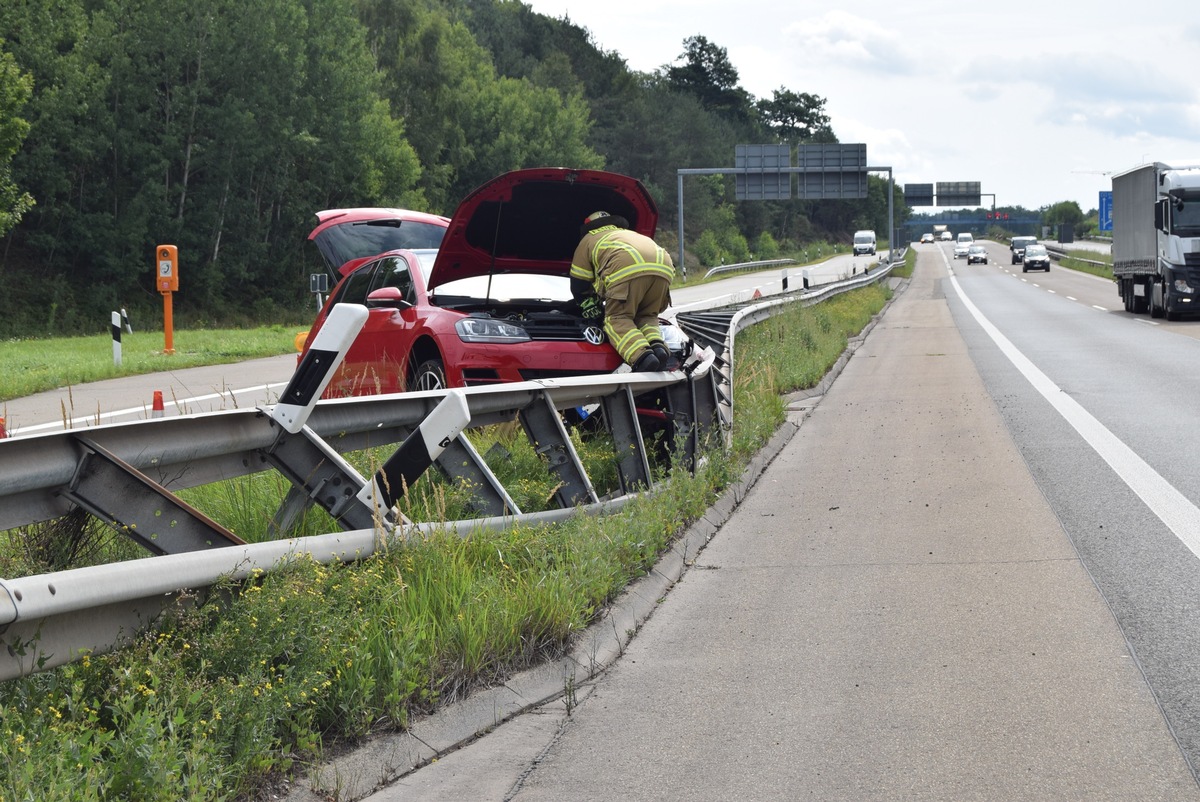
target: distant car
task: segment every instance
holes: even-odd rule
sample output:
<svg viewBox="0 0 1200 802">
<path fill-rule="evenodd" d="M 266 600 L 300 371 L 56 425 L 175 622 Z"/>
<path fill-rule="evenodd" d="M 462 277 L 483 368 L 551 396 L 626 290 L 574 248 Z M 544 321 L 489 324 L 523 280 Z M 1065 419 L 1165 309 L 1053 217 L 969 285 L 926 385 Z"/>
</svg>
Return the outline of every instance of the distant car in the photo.
<svg viewBox="0 0 1200 802">
<path fill-rule="evenodd" d="M 961 241 L 956 242 L 954 246 L 953 256 L 955 259 L 968 257 L 969 249 L 972 243 L 967 241 L 959 240 Z"/>
<path fill-rule="evenodd" d="M 1012 264 L 1018 264 L 1023 260 L 1027 246 L 1037 243 L 1037 238 L 1032 236 L 1018 236 L 1011 239 L 1010 250 L 1012 254 Z"/>
<path fill-rule="evenodd" d="M 929 243 L 931 244 L 935 242 L 934 235 L 931 233 L 924 233 L 920 239 L 920 243 Z"/>
<path fill-rule="evenodd" d="M 973 244 L 969 246 L 967 254 L 967 263 L 970 264 L 978 262 L 985 264 L 989 263 L 986 248 L 981 244 Z"/>
<path fill-rule="evenodd" d="M 1049 272 L 1050 268 L 1050 257 L 1048 252 L 1043 245 L 1035 244 L 1026 246 L 1023 256 L 1023 272 L 1027 272 L 1032 269 L 1044 270 Z"/>
<path fill-rule="evenodd" d="M 941 232 L 940 239 L 942 241 L 953 241 L 954 237 L 949 230 Z"/>
<path fill-rule="evenodd" d="M 310 346 L 335 303 L 365 304 L 369 310 L 368 318 L 326 391 L 325 397 L 439 389 L 614 372 L 623 362 L 597 322 L 584 319 L 570 289 L 568 274 L 583 218 L 600 209 L 625 218 L 633 230 L 653 236 L 659 215 L 651 196 L 637 179 L 602 171 L 536 167 L 501 175 L 470 193 L 450 219 L 399 210 L 380 216 L 377 209 L 359 215 L 335 211 L 320 214 L 321 223 L 311 236 L 329 266 L 343 275 L 312 327 L 305 348 Z M 433 238 L 395 245 L 391 237 L 408 229 Z M 423 231 L 420 224 L 430 224 L 437 230 Z"/>
</svg>

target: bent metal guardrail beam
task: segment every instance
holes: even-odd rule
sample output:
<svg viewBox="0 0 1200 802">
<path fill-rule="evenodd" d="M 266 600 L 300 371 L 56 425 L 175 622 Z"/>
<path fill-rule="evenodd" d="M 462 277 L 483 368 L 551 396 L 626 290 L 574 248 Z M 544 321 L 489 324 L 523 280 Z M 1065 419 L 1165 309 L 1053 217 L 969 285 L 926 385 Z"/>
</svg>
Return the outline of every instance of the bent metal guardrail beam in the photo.
<svg viewBox="0 0 1200 802">
<path fill-rule="evenodd" d="M 709 359 L 684 372 L 565 378 L 483 388 L 422 392 L 321 402 L 293 434 L 282 427 L 267 410 L 234 410 L 0 440 L 0 529 L 56 518 L 79 505 L 160 557 L 0 581 L 0 680 L 61 665 L 83 654 L 106 651 L 148 623 L 181 591 L 207 587 L 223 576 L 239 576 L 243 563 L 266 569 L 293 554 L 309 552 L 319 559 L 356 559 L 381 537 L 404 537 L 418 525 L 382 514 L 372 486 L 414 482 L 414 466 L 434 465 L 450 478 L 471 478 L 481 525 L 546 517 L 523 515 L 467 437 L 454 432 L 517 419 L 559 484 L 555 502 L 565 514 L 581 505 L 599 511 L 651 487 L 651 475 L 638 420 L 640 405 L 653 398 L 657 413 L 672 422 L 681 447 L 679 458 L 689 462 L 717 428 L 715 378 Z M 320 538 L 245 544 L 176 496 L 172 491 L 275 468 L 293 484 L 276 520 L 284 523 L 310 504 L 319 504 L 348 531 Z M 613 442 L 620 490 L 600 499 L 585 471 L 558 411 L 597 404 Z M 414 441 L 419 438 L 426 453 L 406 456 L 404 445 L 395 452 L 402 462 L 385 481 L 386 466 L 371 484 L 342 458 L 343 452 Z M 435 435 L 422 429 L 448 403 L 466 415 Z M 89 478 L 100 458 L 104 470 L 97 479 Z M 437 439 L 433 449 L 424 438 Z"/>
</svg>

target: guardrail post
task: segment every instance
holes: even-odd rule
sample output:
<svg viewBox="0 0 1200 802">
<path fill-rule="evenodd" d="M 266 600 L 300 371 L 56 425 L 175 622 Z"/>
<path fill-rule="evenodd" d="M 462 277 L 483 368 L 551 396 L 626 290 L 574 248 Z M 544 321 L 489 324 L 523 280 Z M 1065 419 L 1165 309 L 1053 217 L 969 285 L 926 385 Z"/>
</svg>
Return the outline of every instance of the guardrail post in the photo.
<svg viewBox="0 0 1200 802">
<path fill-rule="evenodd" d="M 649 464 L 632 390 L 628 385 L 621 392 L 606 396 L 601 401 L 604 417 L 613 440 L 613 446 L 617 464 L 618 478 L 623 495 L 647 489 L 652 485 Z"/>
<path fill-rule="evenodd" d="M 560 485 L 555 495 L 558 505 L 565 509 L 582 504 L 597 503 L 598 498 L 578 456 L 563 423 L 548 394 L 541 392 L 533 402 L 519 411 L 518 417 L 536 452 L 545 460 L 550 472 L 560 480 Z"/>
<path fill-rule="evenodd" d="M 83 451 L 72 481 L 61 495 L 155 554 L 172 554 L 235 545 L 244 545 L 244 541 L 97 444 L 82 437 L 75 437 Z M 119 512 L 111 505 L 120 500 Z"/>
</svg>

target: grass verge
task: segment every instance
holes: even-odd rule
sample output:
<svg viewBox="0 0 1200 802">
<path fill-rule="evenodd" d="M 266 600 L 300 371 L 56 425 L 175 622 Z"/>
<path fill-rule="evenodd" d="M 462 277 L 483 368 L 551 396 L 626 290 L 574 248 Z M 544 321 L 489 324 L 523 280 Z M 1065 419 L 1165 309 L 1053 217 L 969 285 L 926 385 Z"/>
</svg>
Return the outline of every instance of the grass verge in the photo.
<svg viewBox="0 0 1200 802">
<path fill-rule="evenodd" d="M 112 338 L 108 335 L 52 339 L 6 340 L 0 343 L 0 402 L 61 387 L 105 379 L 197 366 L 228 363 L 295 352 L 294 338 L 304 327 L 272 326 L 247 330 L 214 330 L 176 331 L 173 338 L 174 354 L 164 354 L 164 337 L 162 333 L 140 332 L 122 335 L 122 365 L 114 365 Z"/>
<path fill-rule="evenodd" d="M 461 537 L 439 534 L 391 547 L 359 563 L 325 566 L 305 561 L 239 585 L 229 584 L 179 606 L 124 650 L 0 685 L 0 798 L 52 800 L 222 800 L 259 798 L 274 779 L 291 773 L 330 748 L 379 731 L 405 727 L 414 717 L 529 665 L 558 654 L 630 581 L 648 571 L 669 543 L 702 514 L 783 421 L 782 393 L 817 383 L 888 298 L 886 289 L 872 286 L 809 308 L 796 308 L 742 334 L 736 376 L 734 444 L 729 458 L 709 460 L 697 475 L 667 471 L 659 494 L 638 501 L 612 517 Z M 268 484 L 200 488 L 196 504 L 232 528 L 261 526 L 280 499 Z M 20 567 L 36 571 L 40 553 L 27 549 L 29 532 L 9 532 L 0 547 L 0 576 Z M 454 491 L 423 479 L 418 511 L 429 517 L 454 515 Z M 522 441 L 499 428 L 489 434 L 518 467 L 537 463 Z M 530 478 L 529 499 L 549 498 L 548 486 Z"/>
</svg>

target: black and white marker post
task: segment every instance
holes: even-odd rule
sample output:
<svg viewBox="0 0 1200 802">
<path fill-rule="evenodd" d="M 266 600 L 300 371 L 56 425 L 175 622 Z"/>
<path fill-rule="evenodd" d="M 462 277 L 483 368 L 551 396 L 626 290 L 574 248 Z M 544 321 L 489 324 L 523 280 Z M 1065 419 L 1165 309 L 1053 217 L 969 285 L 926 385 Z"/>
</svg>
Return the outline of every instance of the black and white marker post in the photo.
<svg viewBox="0 0 1200 802">
<path fill-rule="evenodd" d="M 380 510 L 388 511 L 395 502 L 406 494 L 407 490 L 465 428 L 470 420 L 470 411 L 462 390 L 448 390 L 446 396 L 425 418 L 359 492 L 356 497 L 367 506 L 377 505 Z"/>
<path fill-rule="evenodd" d="M 357 304 L 336 304 L 330 313 L 311 347 L 305 354 L 277 403 L 269 413 L 270 417 L 289 433 L 295 434 L 301 431 L 313 409 L 368 317 L 367 307 Z"/>
<path fill-rule="evenodd" d="M 122 321 L 120 312 L 112 311 L 111 316 L 112 344 L 114 366 L 119 367 L 122 365 L 122 347 L 121 343 L 122 333 Z"/>
</svg>

